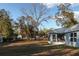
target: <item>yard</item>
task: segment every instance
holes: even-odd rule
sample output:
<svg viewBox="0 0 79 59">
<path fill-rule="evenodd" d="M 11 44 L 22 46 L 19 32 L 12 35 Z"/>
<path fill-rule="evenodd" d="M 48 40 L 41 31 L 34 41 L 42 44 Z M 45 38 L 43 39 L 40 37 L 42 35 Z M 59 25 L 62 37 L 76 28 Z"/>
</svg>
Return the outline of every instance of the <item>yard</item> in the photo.
<svg viewBox="0 0 79 59">
<path fill-rule="evenodd" d="M 11 43 L 5 43 L 0 45 L 0 56 L 70 56 L 68 55 L 74 56 L 72 55 L 76 56 L 74 55 L 79 55 L 79 49 L 77 48 L 70 47 L 63 45 L 57 45 L 51 46 L 53 45 L 48 45 L 47 41 L 45 40 L 36 41 L 38 40 L 35 41 L 32 41 L 22 40 L 24 41 L 19 41 Z"/>
</svg>

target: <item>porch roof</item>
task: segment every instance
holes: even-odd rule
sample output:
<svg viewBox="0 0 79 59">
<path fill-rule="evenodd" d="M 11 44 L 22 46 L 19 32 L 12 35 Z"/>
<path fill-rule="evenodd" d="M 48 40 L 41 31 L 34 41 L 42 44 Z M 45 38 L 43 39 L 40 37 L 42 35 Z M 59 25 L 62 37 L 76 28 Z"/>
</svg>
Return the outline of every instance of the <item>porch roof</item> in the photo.
<svg viewBox="0 0 79 59">
<path fill-rule="evenodd" d="M 68 28 L 60 28 L 58 29 L 56 29 L 49 32 L 51 33 L 65 33 L 65 30 Z"/>
<path fill-rule="evenodd" d="M 66 33 L 70 32 L 77 31 L 79 30 L 79 24 L 77 24 L 69 28 L 59 28 L 51 31 L 48 33 Z"/>
<path fill-rule="evenodd" d="M 79 29 L 79 24 L 77 24 L 71 27 L 64 31 L 67 32 L 78 31 Z"/>
</svg>

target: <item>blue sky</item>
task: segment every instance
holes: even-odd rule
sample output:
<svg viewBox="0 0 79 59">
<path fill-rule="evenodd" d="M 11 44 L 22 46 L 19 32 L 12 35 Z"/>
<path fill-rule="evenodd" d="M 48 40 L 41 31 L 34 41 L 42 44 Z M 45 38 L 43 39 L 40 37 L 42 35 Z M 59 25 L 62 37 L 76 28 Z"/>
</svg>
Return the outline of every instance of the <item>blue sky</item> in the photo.
<svg viewBox="0 0 79 59">
<path fill-rule="evenodd" d="M 22 8 L 30 8 L 31 7 L 30 4 L 24 3 L 0 3 L 0 9 L 4 9 L 10 12 L 10 14 L 11 18 L 15 20 L 19 17 L 23 15 L 22 11 L 21 13 Z M 57 26 L 55 21 L 53 20 L 49 20 L 49 22 L 48 23 L 44 22 L 43 21 L 44 28 L 56 28 L 54 29 L 59 28 L 62 26 Z M 56 4 L 52 3 L 54 4 L 44 4 L 46 7 L 51 9 L 50 13 L 48 14 L 56 15 L 54 14 L 58 11 L 57 10 Z M 78 15 L 79 15 L 79 4 L 78 3 L 76 4 L 72 4 L 70 8 Z M 43 28 L 41 25 L 40 28 Z"/>
</svg>

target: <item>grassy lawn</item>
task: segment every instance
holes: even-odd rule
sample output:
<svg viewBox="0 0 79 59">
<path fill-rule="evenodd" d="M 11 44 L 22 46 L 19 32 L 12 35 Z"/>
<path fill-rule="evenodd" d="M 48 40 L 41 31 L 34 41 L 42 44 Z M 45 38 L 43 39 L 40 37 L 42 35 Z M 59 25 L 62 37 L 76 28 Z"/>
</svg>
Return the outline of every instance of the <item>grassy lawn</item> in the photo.
<svg viewBox="0 0 79 59">
<path fill-rule="evenodd" d="M 32 41 L 22 40 L 24 41 L 19 41 L 11 43 L 7 43 L 3 44 L 0 45 L 0 56 L 68 56 L 69 55 L 74 56 L 72 55 L 76 56 L 74 55 L 79 55 L 79 49 L 77 48 L 70 47 L 63 45 L 57 45 L 51 46 L 53 45 L 48 45 L 47 41 L 46 40 L 36 41 Z"/>
</svg>

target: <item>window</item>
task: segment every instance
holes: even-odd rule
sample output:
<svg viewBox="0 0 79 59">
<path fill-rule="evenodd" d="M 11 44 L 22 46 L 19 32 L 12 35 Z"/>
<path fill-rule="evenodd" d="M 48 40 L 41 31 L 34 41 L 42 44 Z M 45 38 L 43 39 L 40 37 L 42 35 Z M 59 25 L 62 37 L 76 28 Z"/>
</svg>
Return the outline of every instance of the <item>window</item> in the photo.
<svg viewBox="0 0 79 59">
<path fill-rule="evenodd" d="M 77 38 L 77 33 L 74 33 L 74 32 L 70 34 L 70 41 L 72 42 L 76 42 Z"/>
</svg>

